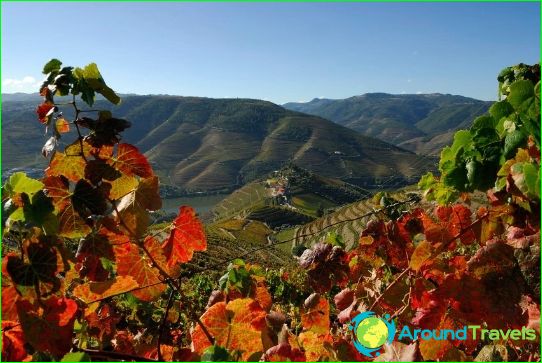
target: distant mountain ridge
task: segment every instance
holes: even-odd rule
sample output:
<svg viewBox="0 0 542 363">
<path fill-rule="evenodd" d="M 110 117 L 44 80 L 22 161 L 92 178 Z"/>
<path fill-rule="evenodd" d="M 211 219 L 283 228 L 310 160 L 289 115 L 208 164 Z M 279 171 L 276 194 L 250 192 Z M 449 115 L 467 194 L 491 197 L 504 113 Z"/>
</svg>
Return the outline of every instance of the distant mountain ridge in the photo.
<svg viewBox="0 0 542 363">
<path fill-rule="evenodd" d="M 469 127 L 474 119 L 488 110 L 492 102 L 482 101 L 462 96 L 435 93 L 431 94 L 404 94 L 398 95 L 383 93 L 369 93 L 344 99 L 314 99 L 310 102 L 300 103 L 293 102 L 284 104 L 285 108 L 296 111 L 319 116 L 360 132 L 365 135 L 377 138 L 412 151 L 422 154 L 438 154 L 443 146 L 449 143 L 455 130 Z"/>
<path fill-rule="evenodd" d="M 287 110 L 270 102 L 248 99 L 220 99 L 172 96 L 127 96 L 119 106 L 112 107 L 103 101 L 96 101 L 95 109 L 112 109 L 117 117 L 129 120 L 133 124 L 124 134 L 125 140 L 136 145 L 145 154 L 165 183 L 175 185 L 191 191 L 230 190 L 258 178 L 291 162 L 320 175 L 343 180 L 364 187 L 375 187 L 379 185 L 396 186 L 415 181 L 422 172 L 433 167 L 434 162 L 392 145 L 357 133 L 323 118 Z M 43 127 L 35 118 L 36 101 L 3 101 L 2 106 L 2 132 L 3 168 L 38 165 L 44 166 L 45 160 L 38 154 L 46 138 Z M 70 116 L 68 107 L 65 116 Z"/>
</svg>

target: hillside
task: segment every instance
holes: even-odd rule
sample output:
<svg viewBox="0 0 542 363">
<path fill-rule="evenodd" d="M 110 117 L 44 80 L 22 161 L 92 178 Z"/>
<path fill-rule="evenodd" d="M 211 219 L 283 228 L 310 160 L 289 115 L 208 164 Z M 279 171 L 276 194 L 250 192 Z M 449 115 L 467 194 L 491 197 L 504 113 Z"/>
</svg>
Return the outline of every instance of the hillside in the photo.
<svg viewBox="0 0 542 363">
<path fill-rule="evenodd" d="M 461 96 L 445 94 L 396 95 L 381 93 L 369 93 L 363 95 L 342 99 L 317 99 L 304 103 L 288 103 L 282 106 L 288 109 L 314 115 L 320 116 L 357 131 L 365 135 L 380 139 L 418 153 L 435 155 L 439 153 L 441 148 L 451 142 L 453 131 L 462 128 L 468 128 L 474 118 L 486 112 L 491 103 Z"/>
<path fill-rule="evenodd" d="M 414 181 L 425 171 L 431 168 L 434 160 L 421 158 L 412 153 L 373 138 L 367 137 L 319 117 L 290 111 L 269 102 L 247 99 L 217 99 L 169 96 L 126 96 L 120 106 L 114 108 L 115 115 L 130 121 L 133 125 L 125 133 L 125 140 L 136 145 L 145 153 L 164 183 L 178 186 L 192 191 L 231 190 L 281 167 L 289 161 L 323 176 L 338 179 L 367 188 L 382 186 L 393 187 Z M 35 118 L 35 101 L 3 101 L 2 114 L 2 128 L 3 168 L 42 166 L 46 163 L 38 153 L 46 139 L 41 126 Z M 110 108 L 105 103 L 98 101 L 94 108 Z"/>
<path fill-rule="evenodd" d="M 237 226 L 242 220 L 258 221 L 273 229 L 281 229 L 309 222 L 343 205 L 366 198 L 371 193 L 363 189 L 336 179 L 325 178 L 294 166 L 290 166 L 274 172 L 266 179 L 252 182 L 235 191 L 220 202 L 213 208 L 214 225 L 221 226 L 225 224 Z"/>
</svg>

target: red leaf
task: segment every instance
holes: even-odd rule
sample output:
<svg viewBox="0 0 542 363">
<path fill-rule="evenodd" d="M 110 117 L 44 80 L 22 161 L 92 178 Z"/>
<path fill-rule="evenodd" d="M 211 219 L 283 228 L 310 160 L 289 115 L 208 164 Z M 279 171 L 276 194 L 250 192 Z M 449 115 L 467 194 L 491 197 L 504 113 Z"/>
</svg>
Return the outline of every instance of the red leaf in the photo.
<svg viewBox="0 0 542 363">
<path fill-rule="evenodd" d="M 115 334 L 116 330 L 116 324 L 121 320 L 121 316 L 115 313 L 115 311 L 108 304 L 104 304 L 99 311 L 99 315 L 97 312 L 92 312 L 86 316 L 86 321 L 87 319 L 90 334 L 97 337 L 100 340 L 108 339 L 108 340 L 112 339 Z"/>
<path fill-rule="evenodd" d="M 36 112 L 38 116 L 39 121 L 43 124 L 48 124 L 52 115 L 54 111 L 55 107 L 52 103 L 48 102 L 44 102 L 37 107 Z"/>
<path fill-rule="evenodd" d="M 262 357 L 262 360 L 268 362 L 284 362 L 289 361 L 296 362 L 301 362 L 305 361 L 305 354 L 301 350 L 297 348 L 293 348 L 288 342 L 284 342 L 279 344 L 268 349 Z"/>
<path fill-rule="evenodd" d="M 139 150 L 133 145 L 122 143 L 118 145 L 116 158 L 113 158 L 113 166 L 119 170 L 130 176 L 137 175 L 141 177 L 146 178 L 153 176 L 153 171 L 145 156 L 139 152 Z"/>
<path fill-rule="evenodd" d="M 48 352 L 58 358 L 70 351 L 72 344 L 74 322 L 77 314 L 78 308 L 75 301 L 67 298 L 60 298 L 52 297 L 47 300 L 43 301 L 40 308 L 34 307 L 30 302 L 23 300 L 17 302 L 17 308 L 26 341 L 38 351 Z"/>
<path fill-rule="evenodd" d="M 1 294 L 2 308 L 1 312 L 2 316 L 2 320 L 18 320 L 18 317 L 16 307 L 16 303 L 19 298 L 19 294 L 14 286 L 8 285 L 4 282 L 2 282 L 2 292 Z"/>
<path fill-rule="evenodd" d="M 26 351 L 24 347 L 24 340 L 22 328 L 18 322 L 12 321 L 2 320 L 2 361 L 22 361 L 29 357 L 30 357 Z"/>
<path fill-rule="evenodd" d="M 206 238 L 202 224 L 196 216 L 195 212 L 191 207 L 183 206 L 179 209 L 179 214 L 173 223 L 173 228 L 167 241 L 163 246 L 165 256 L 166 256 L 168 266 L 172 267 L 178 264 L 187 262 L 191 260 L 195 251 L 202 251 L 206 250 L 207 246 Z"/>
</svg>

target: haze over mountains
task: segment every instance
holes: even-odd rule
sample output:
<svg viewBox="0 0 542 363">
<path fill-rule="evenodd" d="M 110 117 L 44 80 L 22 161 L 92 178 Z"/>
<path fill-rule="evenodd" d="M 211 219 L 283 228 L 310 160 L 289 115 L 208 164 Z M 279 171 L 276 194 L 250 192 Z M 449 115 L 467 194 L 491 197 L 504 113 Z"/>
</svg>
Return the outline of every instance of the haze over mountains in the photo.
<svg viewBox="0 0 542 363">
<path fill-rule="evenodd" d="M 438 155 L 441 149 L 451 142 L 455 130 L 469 127 L 476 117 L 486 112 L 492 103 L 461 96 L 445 94 L 413 94 L 397 95 L 382 93 L 369 93 L 363 95 L 342 99 L 317 99 L 304 103 L 287 103 L 282 106 L 288 109 L 323 117 L 339 124 L 360 132 L 365 135 L 374 137 L 420 154 L 433 155 Z"/>
</svg>

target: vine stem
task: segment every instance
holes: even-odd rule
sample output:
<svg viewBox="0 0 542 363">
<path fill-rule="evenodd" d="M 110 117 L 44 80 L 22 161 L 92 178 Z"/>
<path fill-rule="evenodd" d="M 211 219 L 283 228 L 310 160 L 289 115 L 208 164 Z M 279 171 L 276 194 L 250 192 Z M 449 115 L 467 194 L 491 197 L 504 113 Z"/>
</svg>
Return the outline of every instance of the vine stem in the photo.
<svg viewBox="0 0 542 363">
<path fill-rule="evenodd" d="M 158 359 L 159 361 L 163 361 L 163 357 L 161 351 L 161 344 L 165 327 L 166 320 L 173 303 L 174 290 L 172 289 L 170 292 L 167 303 L 166 309 L 163 314 L 159 329 L 159 333 L 157 343 L 157 347 Z"/>
</svg>

